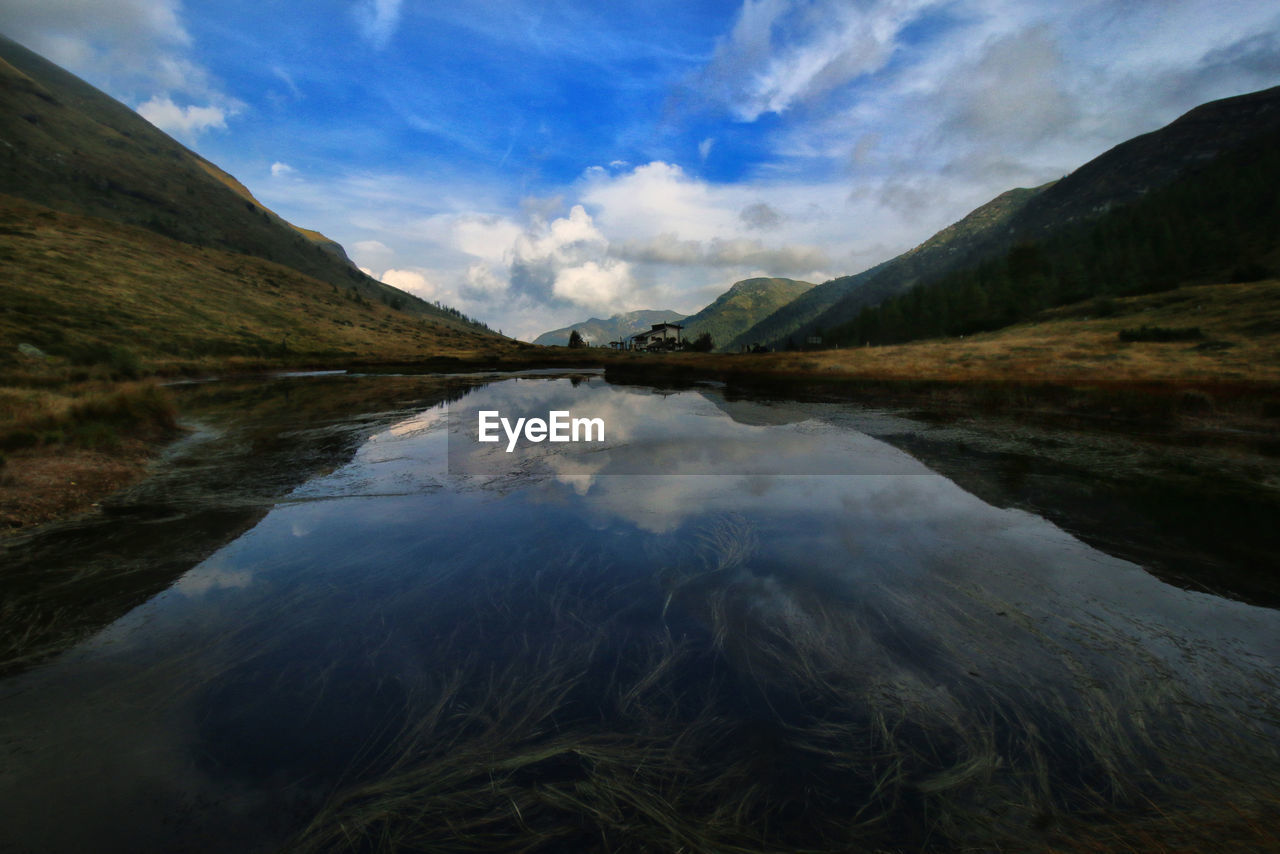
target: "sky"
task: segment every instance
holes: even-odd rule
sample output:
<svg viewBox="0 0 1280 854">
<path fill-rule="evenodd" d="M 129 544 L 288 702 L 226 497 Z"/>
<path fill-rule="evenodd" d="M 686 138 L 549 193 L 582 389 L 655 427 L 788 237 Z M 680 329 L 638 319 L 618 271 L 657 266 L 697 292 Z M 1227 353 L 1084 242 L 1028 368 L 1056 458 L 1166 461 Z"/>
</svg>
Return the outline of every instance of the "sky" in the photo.
<svg viewBox="0 0 1280 854">
<path fill-rule="evenodd" d="M 1123 140 L 1166 124 L 1198 103 L 1280 84 L 1280 6 L 1272 0 L 815 0 L 653 0 L 628 4 L 559 0 L 496 0 L 470 3 L 406 0 L 0 0 L 0 31 L 91 82 L 231 173 L 278 214 L 341 242 L 354 261 L 377 279 L 450 306 L 524 340 L 576 321 L 644 308 L 695 312 L 740 279 L 769 274 L 817 282 L 860 271 L 904 251 L 1007 189 L 1053 181 Z"/>
</svg>

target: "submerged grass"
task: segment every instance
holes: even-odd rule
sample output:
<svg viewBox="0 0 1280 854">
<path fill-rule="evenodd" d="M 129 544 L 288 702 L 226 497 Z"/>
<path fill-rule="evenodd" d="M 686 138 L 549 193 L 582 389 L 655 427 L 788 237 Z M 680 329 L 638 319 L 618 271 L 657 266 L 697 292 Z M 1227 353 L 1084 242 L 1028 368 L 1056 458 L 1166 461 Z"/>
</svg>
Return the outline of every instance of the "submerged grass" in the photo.
<svg viewBox="0 0 1280 854">
<path fill-rule="evenodd" d="M 1144 851 L 1274 849 L 1280 809 L 1275 683 L 1256 673 L 1240 677 L 1243 704 L 1202 697 L 1152 656 L 1136 670 L 1098 665 L 1028 621 L 1017 627 L 1075 675 L 1052 688 L 1011 678 L 984 678 L 959 666 L 964 649 L 924 649 L 883 613 L 798 589 L 750 571 L 753 533 L 736 519 L 704 537 L 704 559 L 666 568 L 660 580 L 619 580 L 571 562 L 558 571 L 485 570 L 448 596 L 448 608 L 425 607 L 422 624 L 437 626 L 414 643 L 416 679 L 400 681 L 404 694 L 394 734 L 373 741 L 309 825 L 287 846 L 290 851 L 672 851 L 705 852 L 937 850 Z M 944 619 L 973 621 L 972 611 L 959 607 Z"/>
</svg>

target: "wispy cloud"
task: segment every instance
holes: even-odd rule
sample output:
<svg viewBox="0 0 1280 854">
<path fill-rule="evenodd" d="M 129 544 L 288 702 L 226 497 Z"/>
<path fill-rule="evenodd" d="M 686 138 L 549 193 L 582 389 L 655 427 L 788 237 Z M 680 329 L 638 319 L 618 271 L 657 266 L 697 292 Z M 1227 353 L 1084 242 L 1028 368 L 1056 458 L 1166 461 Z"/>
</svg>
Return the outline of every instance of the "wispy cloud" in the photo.
<svg viewBox="0 0 1280 854">
<path fill-rule="evenodd" d="M 401 14 L 401 0 L 360 0 L 354 11 L 361 34 L 375 49 L 385 48 L 394 35 L 399 25 Z"/>
<path fill-rule="evenodd" d="M 845 0 L 745 0 L 731 32 L 720 42 L 713 60 L 700 74 L 700 82 L 710 96 L 724 103 L 740 121 L 754 121 L 766 113 L 780 113 L 883 68 L 892 58 L 904 29 L 925 11 L 938 6 L 937 0 L 890 0 L 886 2 L 850 3 Z"/>
</svg>

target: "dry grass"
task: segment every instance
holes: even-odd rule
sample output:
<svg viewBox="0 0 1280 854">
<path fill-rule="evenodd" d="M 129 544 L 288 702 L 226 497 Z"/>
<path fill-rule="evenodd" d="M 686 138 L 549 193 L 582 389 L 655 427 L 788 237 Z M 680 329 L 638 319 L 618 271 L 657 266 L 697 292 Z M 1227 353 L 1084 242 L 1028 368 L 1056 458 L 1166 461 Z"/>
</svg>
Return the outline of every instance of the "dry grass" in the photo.
<svg viewBox="0 0 1280 854">
<path fill-rule="evenodd" d="M 1159 294 L 1085 303 L 1045 313 L 1034 322 L 964 338 L 923 341 L 899 345 L 742 356 L 633 356 L 630 364 L 697 368 L 761 376 L 962 382 L 1014 382 L 1037 383 L 1122 382 L 1280 383 L 1280 280 L 1254 283 L 1185 287 Z M 1119 331 L 1140 326 L 1199 327 L 1206 338 L 1198 342 L 1121 342 Z"/>
<path fill-rule="evenodd" d="M 90 376 L 92 367 L 76 354 L 122 350 L 135 355 L 140 372 L 222 371 L 284 365 L 345 365 L 364 362 L 411 362 L 435 357 L 488 358 L 518 349 L 516 343 L 474 333 L 393 310 L 379 302 L 353 300 L 351 293 L 267 261 L 223 251 L 195 248 L 141 229 L 56 212 L 9 197 L 0 197 L 0 277 L 5 283 L 5 311 L 0 314 L 0 372 L 15 376 L 55 374 L 65 379 Z M 16 350 L 20 343 L 31 343 L 55 357 L 50 364 L 22 357 Z"/>
<path fill-rule="evenodd" d="M 142 477 L 146 461 L 160 444 L 178 433 L 175 402 L 167 391 L 147 382 L 123 383 L 85 383 L 54 389 L 0 387 L 0 524 L 6 532 L 70 515 L 94 507 L 103 497 Z"/>
</svg>

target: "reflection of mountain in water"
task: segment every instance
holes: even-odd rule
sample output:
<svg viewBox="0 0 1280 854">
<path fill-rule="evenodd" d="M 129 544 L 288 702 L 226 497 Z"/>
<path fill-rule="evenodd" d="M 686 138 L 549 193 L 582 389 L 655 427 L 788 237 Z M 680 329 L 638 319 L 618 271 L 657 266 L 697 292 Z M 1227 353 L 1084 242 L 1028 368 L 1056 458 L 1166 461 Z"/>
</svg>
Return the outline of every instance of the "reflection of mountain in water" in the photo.
<svg viewBox="0 0 1280 854">
<path fill-rule="evenodd" d="M 1186 470 L 1155 472 L 1134 467 L 1126 458 L 1144 453 L 1114 438 L 1058 435 L 1051 439 L 1028 432 L 1020 437 L 968 431 L 923 429 L 880 436 L 995 507 L 1016 507 L 1042 516 L 1106 553 L 1135 562 L 1168 583 L 1271 607 L 1280 607 L 1280 536 L 1274 521 L 1280 518 L 1280 500 L 1259 488 L 1245 489 L 1208 470 L 1190 478 Z M 1166 456 L 1179 456 L 1175 449 L 1165 449 Z"/>
<path fill-rule="evenodd" d="M 721 389 L 700 388 L 696 390 L 737 423 L 752 426 L 773 426 L 799 423 L 813 418 L 813 410 L 799 403 L 783 401 L 766 401 L 738 396 Z"/>
</svg>

